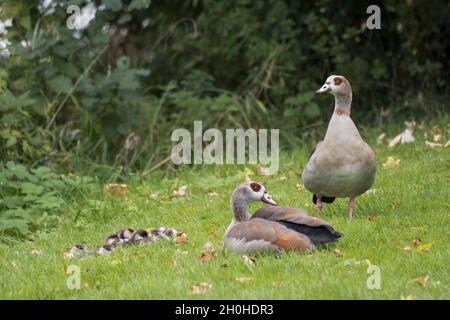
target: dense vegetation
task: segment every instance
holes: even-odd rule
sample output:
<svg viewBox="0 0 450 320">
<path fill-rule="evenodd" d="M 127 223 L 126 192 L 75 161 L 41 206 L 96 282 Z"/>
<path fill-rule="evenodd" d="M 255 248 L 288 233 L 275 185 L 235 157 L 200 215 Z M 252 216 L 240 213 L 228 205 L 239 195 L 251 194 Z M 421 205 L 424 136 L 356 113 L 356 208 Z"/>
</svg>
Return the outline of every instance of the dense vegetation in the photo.
<svg viewBox="0 0 450 320">
<path fill-rule="evenodd" d="M 2 5 L 1 20 L 12 18 L 12 25 L 3 36 L 9 43 L 10 58 L 0 59 L 1 158 L 33 164 L 63 163 L 66 168 L 80 167 L 79 159 L 143 170 L 150 168 L 170 152 L 169 132 L 177 127 L 192 127 L 194 120 L 203 119 L 205 126 L 226 127 L 281 127 L 285 146 L 289 146 L 306 132 L 302 129 L 329 117 L 330 97 L 316 98 L 313 93 L 330 73 L 344 74 L 352 81 L 355 96 L 356 117 L 378 122 L 382 110 L 390 109 L 390 117 L 414 107 L 416 115 L 436 115 L 449 95 L 449 26 L 450 4 L 443 1 L 385 1 L 381 6 L 382 30 L 367 30 L 366 25 L 368 3 L 361 1 L 336 2 L 327 0 L 303 2 L 285 0 L 247 1 L 166 1 L 132 0 L 94 1 L 99 10 L 86 28 L 80 31 L 67 29 L 66 23 L 70 15 L 65 11 L 69 4 L 79 4 L 82 8 L 93 1 L 4 1 Z"/>
<path fill-rule="evenodd" d="M 0 58 L 0 195 L 5 201 L 0 202 L 0 230 L 16 229 L 25 234 L 29 229 L 29 221 L 39 221 L 45 226 L 52 221 L 51 212 L 64 210 L 63 194 L 73 194 L 84 181 L 67 174 L 99 176 L 102 180 L 115 180 L 132 172 L 144 174 L 161 167 L 172 169 L 170 161 L 164 162 L 171 150 L 170 133 L 175 128 L 192 128 L 193 120 L 203 120 L 204 127 L 231 128 L 281 128 L 282 147 L 288 149 L 307 136 L 315 136 L 314 129 L 324 126 L 330 113 L 331 97 L 316 97 L 313 93 L 330 73 L 345 75 L 352 83 L 354 91 L 354 116 L 362 126 L 383 125 L 391 119 L 406 119 L 439 116 L 448 109 L 449 89 L 449 29 L 450 3 L 443 1 L 387 1 L 380 3 L 382 30 L 368 30 L 366 24 L 368 3 L 361 1 L 299 1 L 289 0 L 187 1 L 113 0 L 35 1 L 1 1 L 0 20 L 12 23 L 0 37 L 8 43 Z M 67 23 L 71 16 L 65 9 L 72 4 L 96 10 L 94 19 L 82 30 L 68 29 Z"/>
</svg>

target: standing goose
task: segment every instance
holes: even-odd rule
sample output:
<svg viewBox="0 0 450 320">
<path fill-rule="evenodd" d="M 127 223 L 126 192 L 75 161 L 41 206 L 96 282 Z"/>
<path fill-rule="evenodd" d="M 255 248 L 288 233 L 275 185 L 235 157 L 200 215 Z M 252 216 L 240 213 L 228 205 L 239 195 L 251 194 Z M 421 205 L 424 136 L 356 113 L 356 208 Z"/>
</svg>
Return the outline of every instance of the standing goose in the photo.
<svg viewBox="0 0 450 320">
<path fill-rule="evenodd" d="M 260 209 L 251 217 L 247 209 L 248 203 L 252 201 L 261 201 L 272 206 L 277 205 L 266 191 L 264 186 L 256 182 L 247 182 L 238 186 L 234 191 L 231 198 L 231 206 L 234 216 L 232 221 L 225 233 L 224 240 L 224 249 L 240 253 L 258 253 L 262 252 L 271 253 L 279 253 L 285 250 L 304 251 L 314 249 L 316 243 L 336 241 L 341 235 L 325 222 L 317 218 L 310 217 L 300 209 L 285 207 L 265 207 Z"/>
<path fill-rule="evenodd" d="M 311 153 L 309 160 L 303 172 L 302 177 L 305 188 L 313 193 L 313 201 L 316 205 L 316 209 L 320 212 L 323 202 L 332 203 L 336 197 L 349 197 L 348 213 L 351 220 L 355 202 L 355 198 L 370 189 L 374 182 L 377 164 L 375 154 L 368 144 L 363 140 L 350 116 L 352 97 L 352 91 L 349 81 L 343 76 L 333 75 L 328 77 L 324 85 L 316 93 L 331 93 L 335 98 L 334 112 L 328 126 L 324 140 L 318 143 Z"/>
</svg>

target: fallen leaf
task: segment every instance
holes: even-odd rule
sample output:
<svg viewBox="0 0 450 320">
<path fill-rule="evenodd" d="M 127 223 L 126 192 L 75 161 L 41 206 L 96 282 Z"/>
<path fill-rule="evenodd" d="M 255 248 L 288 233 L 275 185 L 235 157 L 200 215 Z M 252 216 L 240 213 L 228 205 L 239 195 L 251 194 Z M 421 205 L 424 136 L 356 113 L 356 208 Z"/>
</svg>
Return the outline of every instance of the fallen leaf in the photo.
<svg viewBox="0 0 450 320">
<path fill-rule="evenodd" d="M 415 246 L 419 245 L 421 242 L 423 240 L 419 237 L 417 236 L 412 240 L 412 244 Z"/>
<path fill-rule="evenodd" d="M 256 264 L 256 260 L 252 258 L 245 255 L 243 255 L 243 259 L 245 264 L 248 266 L 252 266 Z"/>
<path fill-rule="evenodd" d="M 208 192 L 207 194 L 210 196 L 215 197 L 219 196 L 221 195 L 215 192 Z"/>
<path fill-rule="evenodd" d="M 302 191 L 306 189 L 305 188 L 303 184 L 296 184 L 296 187 L 298 191 Z"/>
<path fill-rule="evenodd" d="M 410 294 L 406 296 L 406 297 L 402 295 L 400 296 L 400 300 L 415 300 L 414 296 Z"/>
<path fill-rule="evenodd" d="M 34 255 L 41 255 L 42 253 L 42 251 L 38 249 L 32 249 L 31 254 Z"/>
<path fill-rule="evenodd" d="M 287 177 L 283 176 L 282 176 L 277 180 L 283 181 L 289 179 Z"/>
<path fill-rule="evenodd" d="M 215 237 L 216 235 L 216 233 L 211 231 L 212 232 L 210 232 L 206 235 L 211 238 L 211 237 Z"/>
<path fill-rule="evenodd" d="M 410 246 L 407 246 L 403 247 L 403 250 L 408 251 L 412 250 L 411 249 L 411 247 Z"/>
<path fill-rule="evenodd" d="M 18 269 L 18 265 L 16 261 L 11 261 L 11 266 L 15 269 L 17 270 Z"/>
<path fill-rule="evenodd" d="M 170 196 L 170 198 L 182 197 L 186 196 L 187 192 L 187 185 L 182 185 L 184 186 L 179 187 L 179 189 L 172 192 Z"/>
<path fill-rule="evenodd" d="M 450 181 L 450 176 L 446 176 L 444 177 L 446 181 Z"/>
<path fill-rule="evenodd" d="M 442 138 L 442 134 L 434 134 L 433 137 L 433 142 L 439 142 Z"/>
<path fill-rule="evenodd" d="M 191 287 L 190 294 L 202 294 L 212 289 L 212 284 L 206 282 L 202 282 L 198 284 Z"/>
<path fill-rule="evenodd" d="M 178 265 L 177 264 L 177 261 L 174 259 L 170 259 L 169 261 L 169 265 L 170 264 L 174 266 Z"/>
<path fill-rule="evenodd" d="M 176 234 L 175 240 L 176 244 L 186 243 L 187 241 L 187 236 L 185 232 L 180 232 Z"/>
<path fill-rule="evenodd" d="M 382 132 L 384 133 L 382 133 L 378 136 L 376 140 L 377 142 L 377 144 L 382 144 L 386 135 L 386 133 Z"/>
<path fill-rule="evenodd" d="M 202 262 L 208 262 L 212 259 L 216 257 L 216 252 L 211 242 L 207 242 L 204 247 L 204 251 L 202 252 L 200 256 L 197 257 L 198 260 Z"/>
<path fill-rule="evenodd" d="M 450 140 L 449 140 L 445 143 L 444 148 L 446 148 L 450 147 Z"/>
<path fill-rule="evenodd" d="M 272 287 L 275 288 L 279 288 L 281 283 L 279 282 L 281 281 L 275 281 L 272 283 Z"/>
<path fill-rule="evenodd" d="M 427 275 L 423 276 L 421 276 L 414 279 L 408 282 L 415 282 L 419 284 L 423 287 L 425 287 L 427 285 L 429 278 L 429 276 Z"/>
<path fill-rule="evenodd" d="M 151 194 L 150 193 L 150 198 L 155 199 L 159 197 L 160 196 L 160 192 L 155 192 Z"/>
<path fill-rule="evenodd" d="M 413 136 L 413 132 L 416 125 L 417 124 L 413 121 L 411 122 L 405 122 L 406 129 L 401 133 L 393 138 L 389 140 L 388 146 L 392 148 L 393 147 L 399 144 L 410 143 L 415 141 L 415 139 Z"/>
<path fill-rule="evenodd" d="M 332 250 L 332 254 L 337 257 L 340 257 L 342 254 L 340 250 L 336 248 Z"/>
<path fill-rule="evenodd" d="M 252 281 L 255 278 L 251 277 L 236 277 L 236 281 L 241 282 L 239 283 L 244 283 Z"/>
<path fill-rule="evenodd" d="M 443 147 L 444 145 L 440 143 L 436 143 L 428 141 L 425 141 L 425 145 L 431 148 Z"/>
<path fill-rule="evenodd" d="M 104 185 L 104 189 L 107 195 L 109 195 L 111 197 L 121 197 L 125 199 L 128 199 L 128 186 L 125 184 L 111 183 Z"/>
<path fill-rule="evenodd" d="M 378 218 L 380 215 L 379 213 L 374 213 L 370 215 L 369 214 L 368 219 L 370 221 L 372 221 Z"/>
<path fill-rule="evenodd" d="M 383 167 L 387 168 L 394 167 L 398 167 L 400 164 L 400 159 L 396 158 L 397 157 L 388 156 L 388 157 L 385 163 L 383 163 Z"/>
<path fill-rule="evenodd" d="M 432 243 L 426 243 L 428 244 L 423 244 L 418 246 L 416 249 L 417 252 L 421 253 L 430 251 L 432 247 Z"/>
</svg>

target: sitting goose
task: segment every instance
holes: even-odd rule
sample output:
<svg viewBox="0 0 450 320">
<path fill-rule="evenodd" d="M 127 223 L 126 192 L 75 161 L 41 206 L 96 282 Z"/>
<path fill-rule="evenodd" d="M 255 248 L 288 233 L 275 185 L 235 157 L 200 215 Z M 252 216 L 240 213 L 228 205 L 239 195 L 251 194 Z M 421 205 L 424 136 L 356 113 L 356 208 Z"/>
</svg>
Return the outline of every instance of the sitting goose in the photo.
<svg viewBox="0 0 450 320">
<path fill-rule="evenodd" d="M 315 244 L 325 242 L 334 242 L 342 235 L 337 232 L 328 224 L 320 219 L 308 216 L 305 212 L 300 209 L 287 207 L 264 207 L 260 209 L 251 218 L 247 210 L 247 204 L 251 201 L 261 201 L 272 206 L 278 206 L 266 191 L 264 186 L 259 183 L 250 181 L 239 185 L 234 191 L 231 198 L 231 207 L 234 214 L 234 218 L 225 233 L 224 240 L 224 249 L 240 253 L 258 253 L 262 252 L 271 253 L 279 253 L 285 250 L 305 251 L 314 249 Z"/>
<path fill-rule="evenodd" d="M 313 193 L 313 200 L 319 213 L 322 207 L 322 202 L 332 203 L 336 197 L 349 197 L 348 211 L 351 220 L 356 197 L 370 189 L 374 182 L 377 164 L 375 154 L 368 144 L 361 137 L 357 128 L 350 117 L 352 90 L 349 82 L 344 76 L 330 75 L 320 89 L 315 92 L 320 93 L 331 93 L 335 98 L 334 112 L 328 126 L 324 140 L 318 143 L 311 153 L 309 160 L 303 172 L 302 177 L 305 188 Z"/>
</svg>

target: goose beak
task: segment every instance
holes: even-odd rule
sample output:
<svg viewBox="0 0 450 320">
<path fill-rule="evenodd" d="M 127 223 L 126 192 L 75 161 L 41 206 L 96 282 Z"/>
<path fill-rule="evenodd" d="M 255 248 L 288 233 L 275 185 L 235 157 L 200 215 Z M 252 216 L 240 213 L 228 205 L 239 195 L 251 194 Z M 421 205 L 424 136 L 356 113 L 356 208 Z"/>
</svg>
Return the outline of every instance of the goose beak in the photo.
<svg viewBox="0 0 450 320">
<path fill-rule="evenodd" d="M 326 93 L 331 91 L 331 87 L 327 84 L 324 84 L 323 86 L 316 91 L 316 93 Z"/>
<path fill-rule="evenodd" d="M 271 196 L 267 193 L 266 193 L 261 197 L 261 201 L 268 204 L 273 206 L 277 206 L 277 203 L 273 200 L 272 200 Z"/>
</svg>

